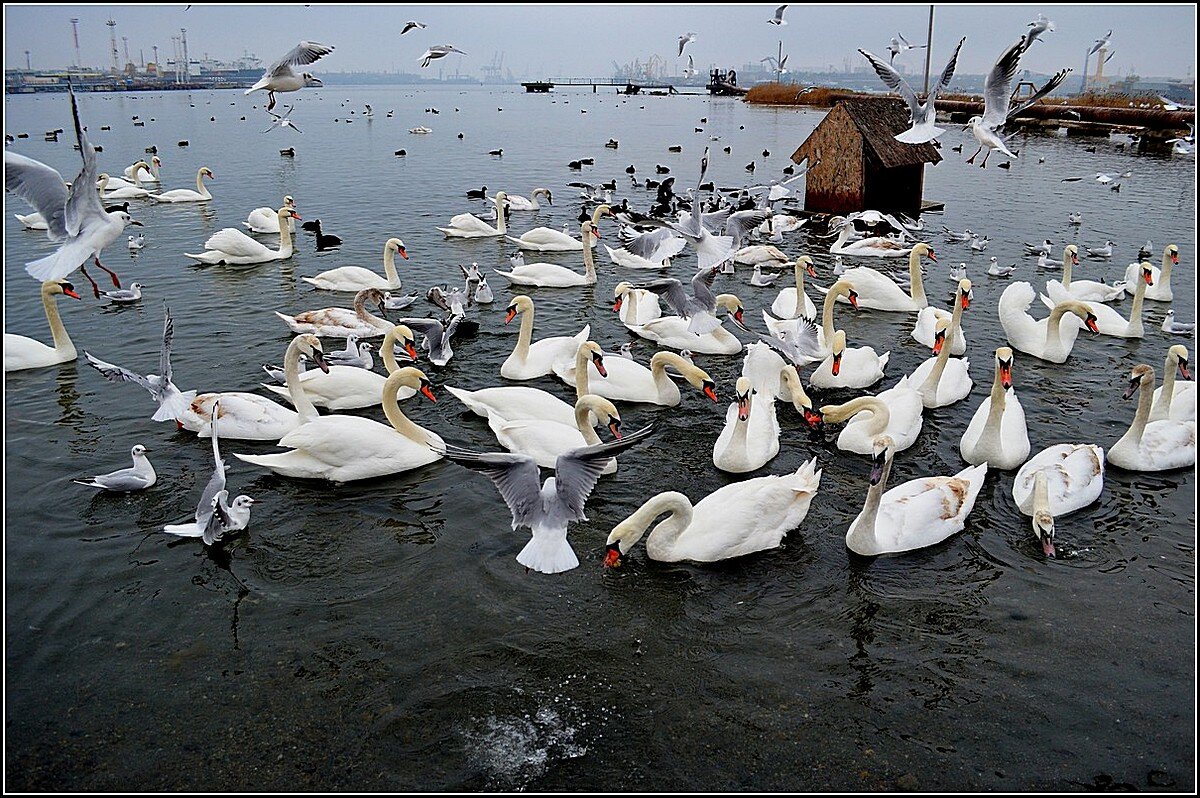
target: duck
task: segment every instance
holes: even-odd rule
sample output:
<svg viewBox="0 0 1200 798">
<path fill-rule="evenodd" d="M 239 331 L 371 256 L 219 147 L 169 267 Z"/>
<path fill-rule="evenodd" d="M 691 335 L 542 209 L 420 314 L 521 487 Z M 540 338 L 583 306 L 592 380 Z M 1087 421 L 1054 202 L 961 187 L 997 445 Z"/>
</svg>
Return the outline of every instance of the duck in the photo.
<svg viewBox="0 0 1200 798">
<path fill-rule="evenodd" d="M 1064 326 L 1063 318 L 1069 314 L 1081 320 L 1086 327 L 1094 333 L 1098 333 L 1096 318 L 1089 304 L 1072 300 L 1057 303 L 1047 318 L 1036 320 L 1027 312 L 1037 294 L 1028 282 L 1021 281 L 1008 286 L 1000 297 L 998 308 L 998 314 L 1009 344 L 1013 348 L 1049 362 L 1062 363 L 1066 361 L 1073 347 L 1081 325 L 1073 320 Z"/>
<path fill-rule="evenodd" d="M 1164 365 L 1164 384 L 1154 391 L 1154 402 L 1150 416 L 1150 422 L 1169 418 L 1177 420 L 1194 421 L 1196 417 L 1196 386 L 1188 370 L 1188 350 L 1183 345 L 1175 345 L 1169 348 Z M 1177 383 L 1175 375 L 1177 370 L 1187 382 Z"/>
<path fill-rule="evenodd" d="M 564 232 L 545 227 L 538 227 L 526 232 L 519 237 L 505 236 L 508 240 L 524 250 L 551 252 L 566 252 L 583 250 L 585 246 L 589 249 L 594 247 L 596 239 L 599 238 L 598 231 L 599 217 L 612 214 L 608 204 L 600 204 L 590 218 L 592 229 L 579 240 Z"/>
<path fill-rule="evenodd" d="M 319 218 L 314 220 L 314 230 L 316 247 L 319 251 L 341 245 L 342 241 L 341 237 L 331 234 L 325 234 L 322 229 L 321 221 Z"/>
<path fill-rule="evenodd" d="M 620 439 L 620 414 L 612 403 L 602 397 L 590 394 L 579 398 L 575 404 L 573 424 L 564 424 L 538 419 L 523 419 L 505 420 L 489 415 L 488 424 L 501 446 L 509 451 L 530 456 L 542 468 L 553 468 L 558 456 L 579 447 L 599 445 L 601 441 L 590 422 L 595 421 L 608 427 L 614 438 Z M 617 472 L 618 462 L 613 458 L 601 470 L 600 474 L 611 474 Z"/>
<path fill-rule="evenodd" d="M 657 294 L 651 291 L 635 288 L 627 280 L 618 283 L 614 290 L 614 301 L 613 310 L 619 313 L 619 318 L 623 324 L 637 326 L 661 317 L 662 313 Z"/>
<path fill-rule="evenodd" d="M 394 291 L 402 289 L 402 281 L 398 274 L 395 262 L 396 253 L 406 260 L 409 258 L 404 242 L 399 238 L 393 237 L 386 240 L 383 253 L 384 277 L 361 266 L 345 266 L 325 271 L 313 277 L 302 277 L 301 279 L 319 289 L 335 291 L 359 291 L 370 288 L 388 291 Z"/>
<path fill-rule="evenodd" d="M 206 177 L 215 181 L 215 174 L 207 167 L 202 167 L 197 171 L 196 184 L 196 190 L 186 189 L 177 189 L 157 194 L 149 194 L 150 199 L 160 202 L 178 203 L 187 202 L 206 202 L 212 200 L 212 196 L 202 179 Z"/>
<path fill-rule="evenodd" d="M 669 513 L 668 517 L 654 526 L 646 540 L 646 552 L 649 559 L 665 562 L 691 561 L 715 562 L 779 547 L 784 535 L 798 528 L 807 515 L 809 507 L 819 488 L 822 473 L 812 458 L 791 474 L 765 476 L 727 484 L 694 505 L 683 493 L 672 491 L 657 494 L 613 528 L 607 540 L 604 564 L 606 568 L 620 567 L 624 558 L 661 514 Z"/>
<path fill-rule="evenodd" d="M 903 312 L 919 311 L 928 306 L 922 278 L 921 256 L 927 256 L 936 263 L 936 255 L 928 244 L 919 242 L 906 251 L 909 255 L 910 290 L 908 294 L 889 277 L 871 268 L 857 267 L 846 270 L 841 278 L 853 283 L 859 309 L 867 308 L 884 311 Z M 837 301 L 849 301 L 848 295 L 844 298 L 839 296 Z"/>
<path fill-rule="evenodd" d="M 714 465 L 720 470 L 732 473 L 744 473 L 758 469 L 775 457 L 779 451 L 779 426 L 774 405 L 774 395 L 755 392 L 749 378 L 742 376 L 735 382 L 736 400 L 727 410 L 725 426 L 715 442 L 712 458 Z"/>
<path fill-rule="evenodd" d="M 629 358 L 616 357 L 608 359 L 606 371 L 600 363 L 578 357 L 571 363 L 560 361 L 553 370 L 557 377 L 583 394 L 591 393 L 615 401 L 640 402 L 672 407 L 681 404 L 680 388 L 667 374 L 667 367 L 675 369 L 693 386 L 714 402 L 718 402 L 715 391 L 715 383 L 708 373 L 673 352 L 658 352 L 651 358 L 649 368 Z"/>
<path fill-rule="evenodd" d="M 690 320 L 672 315 L 657 318 L 640 325 L 624 325 L 633 333 L 656 343 L 661 347 L 681 350 L 686 349 L 698 354 L 739 354 L 742 350 L 742 342 L 722 326 L 698 336 L 689 330 Z M 744 312 L 744 308 L 739 298 L 732 294 L 721 294 L 716 297 L 717 307 L 727 310 L 736 320 L 740 320 Z"/>
<path fill-rule="evenodd" d="M 77 358 L 77 352 L 62 322 L 56 303 L 55 297 L 63 295 L 79 300 L 80 296 L 75 290 L 73 284 L 64 279 L 44 281 L 40 286 L 40 293 L 46 318 L 51 331 L 54 346 L 50 347 L 32 338 L 5 332 L 4 337 L 3 372 L 41 368 L 73 361 Z"/>
<path fill-rule="evenodd" d="M 847 348 L 845 331 L 839 329 L 834 332 L 830 354 L 811 372 L 810 381 L 813 386 L 824 389 L 843 388 L 864 388 L 874 384 L 883 378 L 885 369 L 890 357 L 890 352 L 886 352 L 879 356 L 871 346 Z"/>
<path fill-rule="evenodd" d="M 361 290 L 355 295 L 353 310 L 337 307 L 330 307 L 289 316 L 276 311 L 275 314 L 297 333 L 310 333 L 324 337 L 347 337 L 352 334 L 365 338 L 383 335 L 392 328 L 393 324 L 366 311 L 366 303 L 371 302 L 383 313 L 387 295 L 378 289 L 370 288 Z"/>
<path fill-rule="evenodd" d="M 873 464 L 869 479 L 870 485 L 863 509 L 850 525 L 846 537 L 846 546 L 850 551 L 863 556 L 873 556 L 902 553 L 938 544 L 963 529 L 984 482 L 989 467 L 986 463 L 969 467 L 951 477 L 939 476 L 918 478 L 904 483 L 884 492 L 890 472 L 896 447 L 888 435 L 879 435 L 872 443 Z"/>
<path fill-rule="evenodd" d="M 543 287 L 574 287 L 588 285 L 594 285 L 597 281 L 593 253 L 590 247 L 586 248 L 581 247 L 586 272 L 582 275 L 571 269 L 559 265 L 547 263 L 539 263 L 515 265 L 509 273 L 497 269 L 492 270 L 504 278 L 512 285 Z M 599 233 L 590 221 L 584 221 L 581 225 L 581 233 L 586 241 L 591 236 L 599 238 Z"/>
<path fill-rule="evenodd" d="M 1105 452 L 1101 447 L 1093 444 L 1059 444 L 1044 449 L 1023 465 L 1014 478 L 1012 496 L 1020 512 L 1032 517 L 1033 530 L 1047 557 L 1056 557 L 1054 517 L 1061 517 L 1087 506 L 1099 498 L 1103 490 L 1104 480 Z"/>
<path fill-rule="evenodd" d="M 1138 284 L 1132 305 L 1129 319 L 1125 319 L 1119 312 L 1105 304 L 1093 302 L 1090 306 L 1095 318 L 1099 334 L 1125 338 L 1140 338 L 1144 336 L 1144 329 L 1141 318 L 1143 303 L 1147 286 L 1153 283 L 1151 263 L 1143 262 L 1141 272 L 1137 277 Z M 1054 307 L 1052 299 L 1042 295 L 1040 300 L 1048 307 Z"/>
<path fill-rule="evenodd" d="M 823 421 L 833 423 L 849 420 L 837 438 L 836 445 L 841 450 L 861 454 L 874 454 L 874 438 L 885 434 L 891 438 L 894 452 L 903 451 L 915 443 L 923 424 L 923 403 L 921 394 L 911 385 L 906 375 L 894 387 L 874 396 L 862 396 L 840 405 L 825 404 L 818 410 Z"/>
<path fill-rule="evenodd" d="M 1173 300 L 1173 294 L 1170 283 L 1172 266 L 1179 264 L 1179 250 L 1176 244 L 1169 244 L 1164 248 L 1161 263 L 1161 269 L 1156 268 L 1152 270 L 1153 285 L 1146 289 L 1145 296 L 1146 300 L 1169 302 Z M 1139 264 L 1133 263 L 1127 267 L 1125 274 L 1125 292 L 1133 295 L 1137 289 L 1136 281 Z"/>
<path fill-rule="evenodd" d="M 509 209 L 515 211 L 536 211 L 542 209 L 538 201 L 539 196 L 545 197 L 548 204 L 553 205 L 552 193 L 546 188 L 535 188 L 531 193 L 529 198 L 518 195 L 506 195 Z"/>
<path fill-rule="evenodd" d="M 795 287 L 788 287 L 781 290 L 770 307 L 772 314 L 781 319 L 791 319 L 803 316 L 814 319 L 817 315 L 815 306 L 810 297 L 806 294 L 804 278 L 806 273 L 809 277 L 816 278 L 817 274 L 811 257 L 807 255 L 800 255 L 793 264 L 796 283 Z"/>
<path fill-rule="evenodd" d="M 998 347 L 995 353 L 994 379 L 990 394 L 978 407 L 960 440 L 959 449 L 963 459 L 974 466 L 986 462 L 994 469 L 1007 470 L 1020 466 L 1030 454 L 1030 445 L 1024 410 L 1013 388 L 1012 373 L 1014 354 L 1010 347 Z"/>
<path fill-rule="evenodd" d="M 277 217 L 280 227 L 280 244 L 278 250 L 272 249 L 234 228 L 225 228 L 212 235 L 205 243 L 205 251 L 199 254 L 184 253 L 185 256 L 204 264 L 252 264 L 289 259 L 294 253 L 292 238 L 287 225 L 288 220 L 301 218 L 294 208 L 283 206 L 277 212 Z"/>
<path fill-rule="evenodd" d="M 389 376 L 382 387 L 380 399 L 388 425 L 358 416 L 335 414 L 314 418 L 299 426 L 279 440 L 279 445 L 292 451 L 265 455 L 234 454 L 242 461 L 268 469 L 285 477 L 305 479 L 321 479 L 341 483 L 390 475 L 419 468 L 441 459 L 445 446 L 441 437 L 409 420 L 400 409 L 396 397 L 404 387 L 419 392 L 432 402 L 436 401 L 428 377 L 417 368 L 407 367 L 398 370 Z M 221 434 L 225 435 L 224 417 Z"/>
<path fill-rule="evenodd" d="M 935 356 L 924 361 L 912 373 L 910 381 L 922 395 L 923 404 L 927 408 L 943 407 L 965 398 L 974 385 L 969 375 L 969 361 L 965 358 L 950 360 L 950 350 L 945 344 L 946 339 L 960 326 L 962 313 L 967 304 L 971 288 L 970 280 L 962 280 L 956 293 L 955 309 L 949 322 L 940 318 L 936 323 L 935 341 L 932 350 Z"/>
<path fill-rule="evenodd" d="M 1061 282 L 1057 280 L 1048 280 L 1046 284 L 1046 293 L 1054 303 L 1072 299 L 1090 302 L 1108 302 L 1121 298 L 1125 289 L 1124 285 L 1111 286 L 1100 282 L 1088 280 L 1072 280 L 1072 267 L 1079 264 L 1077 247 L 1073 244 L 1066 247 L 1063 254 L 1063 277 Z M 1140 279 L 1140 275 L 1134 270 L 1134 279 Z"/>
<path fill-rule="evenodd" d="M 534 321 L 534 302 L 526 295 L 516 295 L 506 308 L 505 325 L 509 324 L 519 313 L 522 317 L 519 335 L 513 351 L 501 366 L 501 376 L 513 380 L 529 380 L 552 373 L 555 364 L 574 357 L 579 346 L 588 340 L 590 333 L 590 325 L 585 325 L 581 331 L 574 336 L 559 336 L 542 339 L 531 343 Z"/>
<path fill-rule="evenodd" d="M 372 407 L 380 404 L 382 386 L 387 378 L 370 370 L 354 366 L 334 364 L 330 362 L 328 371 L 314 369 L 301 372 L 300 377 L 306 397 L 316 406 L 331 410 L 345 410 Z M 387 331 L 379 351 L 389 376 L 400 368 L 395 356 L 394 346 L 398 345 L 405 349 L 411 359 L 415 360 L 417 355 L 412 331 L 405 325 L 400 324 Z M 285 377 L 284 386 L 262 384 L 265 389 L 290 400 L 291 396 Z M 407 400 L 416 393 L 416 389 L 410 386 L 399 389 L 397 400 Z"/>
<path fill-rule="evenodd" d="M 1168 419 L 1150 421 L 1155 383 L 1155 373 L 1151 366 L 1139 363 L 1131 370 L 1129 386 L 1122 397 L 1128 399 L 1138 392 L 1139 399 L 1133 423 L 1123 437 L 1108 449 L 1107 462 L 1128 471 L 1162 471 L 1194 466 L 1196 462 L 1196 422 Z"/>
<path fill-rule="evenodd" d="M 910 254 L 912 249 L 890 238 L 884 237 L 870 237 L 848 242 L 848 238 L 851 234 L 853 225 L 848 223 L 842 226 L 838 239 L 831 245 L 829 250 L 830 254 L 851 255 L 863 257 L 900 257 Z"/>
<path fill-rule="evenodd" d="M 493 227 L 476 216 L 468 213 L 457 215 L 451 218 L 448 227 L 441 227 L 437 228 L 448 238 L 466 238 L 493 237 L 505 235 L 507 231 L 505 215 L 503 210 L 506 206 L 507 195 L 503 192 L 498 192 L 494 200 L 501 210 L 497 214 L 497 226 Z"/>
</svg>

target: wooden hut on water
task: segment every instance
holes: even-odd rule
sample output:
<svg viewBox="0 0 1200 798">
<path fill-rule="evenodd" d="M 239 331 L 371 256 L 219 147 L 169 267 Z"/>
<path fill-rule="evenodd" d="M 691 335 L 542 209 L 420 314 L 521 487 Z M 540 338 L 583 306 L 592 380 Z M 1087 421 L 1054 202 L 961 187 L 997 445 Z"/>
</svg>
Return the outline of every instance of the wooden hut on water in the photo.
<svg viewBox="0 0 1200 798">
<path fill-rule="evenodd" d="M 925 163 L 939 163 L 941 157 L 933 143 L 914 145 L 896 141 L 894 136 L 910 128 L 907 105 L 900 99 L 881 97 L 839 101 L 791 157 L 797 165 L 807 158 L 812 166 L 806 176 L 805 210 L 820 213 L 844 214 L 870 209 L 913 216 L 921 212 Z"/>
</svg>

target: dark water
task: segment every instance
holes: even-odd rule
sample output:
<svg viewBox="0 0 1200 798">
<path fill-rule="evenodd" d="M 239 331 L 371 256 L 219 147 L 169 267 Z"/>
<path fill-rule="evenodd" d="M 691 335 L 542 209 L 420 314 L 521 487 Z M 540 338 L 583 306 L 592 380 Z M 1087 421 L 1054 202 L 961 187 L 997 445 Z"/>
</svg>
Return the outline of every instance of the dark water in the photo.
<svg viewBox="0 0 1200 798">
<path fill-rule="evenodd" d="M 571 538 L 583 565 L 557 577 L 525 572 L 513 559 L 524 542 L 487 479 L 443 462 L 398 477 L 339 487 L 286 480 L 234 460 L 230 488 L 259 499 L 248 534 L 214 552 L 156 531 L 189 515 L 212 466 L 208 443 L 149 420 L 154 405 L 139 388 L 109 384 L 81 362 L 6 377 L 6 778 L 14 789 L 953 789 L 1194 788 L 1195 475 L 1111 471 L 1098 503 L 1058 522 L 1061 559 L 1047 562 L 1011 497 L 1011 474 L 990 474 L 965 531 L 941 545 L 899 558 L 851 559 L 843 535 L 865 497 L 868 462 L 812 440 L 790 409 L 780 408 L 784 448 L 760 474 L 784 474 L 815 454 L 825 476 L 807 519 L 777 550 L 708 567 L 651 563 L 640 545 L 618 572 L 602 571 L 603 543 L 610 528 L 655 492 L 681 488 L 695 501 L 731 480 L 710 465 L 724 410 L 688 390 L 679 409 L 624 406 L 625 428 L 658 422 L 655 444 L 624 456 L 619 473 L 602 481 Z M 378 266 L 384 240 L 402 236 L 413 258 L 400 265 L 408 290 L 457 279 L 457 262 L 501 266 L 512 249 L 492 240 L 444 241 L 434 226 L 470 208 L 465 189 L 554 190 L 555 207 L 512 216 L 516 230 L 574 222 L 579 207 L 565 181 L 619 179 L 630 162 L 645 176 L 660 162 L 691 183 L 706 136 L 716 135 L 711 176 L 720 184 L 742 183 L 750 159 L 770 178 L 822 116 L 694 97 L 528 96 L 504 90 L 337 88 L 303 94 L 292 119 L 306 132 L 261 134 L 263 113 L 237 92 L 81 97 L 103 169 L 119 172 L 157 143 L 168 188 L 190 187 L 201 164 L 217 173 L 209 205 L 135 206 L 149 244 L 132 260 L 120 243 L 107 250 L 107 263 L 147 286 L 141 304 L 123 309 L 65 299 L 59 303 L 77 348 L 146 372 L 156 365 L 164 299 L 176 315 L 175 376 L 182 388 L 254 390 L 262 361 L 279 362 L 290 335 L 273 315 L 345 302 L 297 279 L 339 265 Z M 927 170 L 927 196 L 948 203 L 929 223 L 990 234 L 987 254 L 940 242 L 925 282 L 932 301 L 949 305 L 948 263 L 968 262 L 976 299 L 964 319 L 976 388 L 965 402 L 928 412 L 922 437 L 896 461 L 891 483 L 962 468 L 956 443 L 991 383 L 993 349 L 1003 341 L 995 304 L 1007 282 L 984 275 L 988 256 L 1020 264 L 1016 279 L 1044 282 L 1021 241 L 1118 242 L 1112 265 L 1083 265 L 1081 277 L 1117 279 L 1144 240 L 1180 245 L 1183 260 L 1172 276 L 1179 319 L 1195 319 L 1195 162 L 1117 152 L 1114 143 L 1031 137 L 1010 171 L 964 165 L 971 140 L 954 129 L 943 138 L 945 162 Z M 1135 412 L 1119 395 L 1135 362 L 1160 366 L 1170 343 L 1158 329 L 1165 306 L 1147 302 L 1145 340 L 1082 337 L 1065 366 L 1018 355 L 1015 375 L 1035 452 L 1058 442 L 1115 443 Z M 287 193 L 347 243 L 319 254 L 306 234 L 293 260 L 242 270 L 195 268 L 180 254 Z M 612 266 L 601 249 L 595 289 L 537 290 L 537 336 L 571 334 L 587 321 L 605 349 L 631 338 L 609 309 L 616 281 L 646 275 Z M 25 206 L 6 196 L 5 330 L 49 340 L 35 286 L 21 266 L 50 248 L 44 234 L 24 232 L 10 214 Z M 13 148 L 74 176 L 79 164 L 69 139 L 45 144 L 41 131 L 71 125 L 65 96 L 6 97 L 7 132 L 32 134 Z M 508 292 L 496 286 L 497 304 L 478 313 L 482 328 L 432 380 L 470 388 L 499 384 L 498 368 L 517 336 L 500 322 Z M 885 388 L 929 355 L 909 337 L 910 316 L 837 311 L 852 342 L 892 351 Z M 133 442 L 149 446 L 160 482 L 141 496 L 99 496 L 69 479 L 121 466 Z M 442 390 L 437 405 L 412 399 L 404 412 L 456 444 L 494 449 L 487 427 Z M 778 290 L 749 287 L 746 271 L 718 285 L 741 296 L 753 321 Z M 727 400 L 742 358 L 700 357 Z M 1062 176 L 1133 170 L 1119 194 Z M 815 254 L 826 285 L 830 255 L 797 233 L 783 249 Z M 272 445 L 228 441 L 226 452 L 274 452 Z M 373 121 L 334 122 L 371 102 Z M 597 165 L 574 174 L 565 163 L 589 155 Z M 528 383 L 570 398 L 559 382 Z M 1083 229 L 1066 226 L 1069 211 L 1084 213 Z"/>
</svg>

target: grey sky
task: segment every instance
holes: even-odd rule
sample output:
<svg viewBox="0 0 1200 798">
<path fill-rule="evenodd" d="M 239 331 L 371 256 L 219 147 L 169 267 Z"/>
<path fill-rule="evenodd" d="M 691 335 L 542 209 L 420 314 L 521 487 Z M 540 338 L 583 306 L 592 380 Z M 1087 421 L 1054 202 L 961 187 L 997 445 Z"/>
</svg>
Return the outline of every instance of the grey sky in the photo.
<svg viewBox="0 0 1200 798">
<path fill-rule="evenodd" d="M 613 65 L 659 54 L 672 70 L 687 60 L 675 58 L 677 36 L 694 30 L 698 39 L 687 47 L 698 65 L 739 66 L 774 53 L 779 37 L 794 69 L 840 67 L 847 57 L 855 67 L 864 59 L 855 51 L 860 47 L 883 55 L 891 37 L 900 31 L 912 43 L 925 41 L 928 6 L 789 6 L 786 27 L 767 25 L 775 5 L 575 6 L 226 6 L 176 4 L 167 6 L 5 6 L 5 67 L 23 67 L 28 49 L 35 69 L 69 65 L 73 57 L 70 18 L 78 16 L 83 61 L 90 66 L 110 64 L 107 17 L 117 20 L 118 48 L 126 35 L 132 59 L 151 58 L 151 46 L 157 44 L 164 61 L 172 51 L 170 37 L 186 26 L 191 57 L 234 58 L 247 51 L 269 63 L 305 38 L 338 47 L 312 71 L 398 70 L 416 73 L 418 57 L 429 44 L 452 44 L 468 53 L 457 65 L 449 57 L 440 63 L 473 75 L 499 51 L 506 53 L 504 65 L 518 76 L 609 75 Z M 1193 4 L 1118 6 L 1098 4 L 1070 6 L 1015 6 L 937 5 L 933 68 L 940 69 L 959 36 L 968 36 L 959 61 L 960 73 L 983 73 L 1040 10 L 1058 27 L 1023 59 L 1022 67 L 1047 74 L 1065 66 L 1080 71 L 1087 47 L 1111 27 L 1114 56 L 1105 71 L 1110 74 L 1194 76 L 1196 52 L 1196 9 Z M 900 56 L 913 72 L 923 68 L 922 49 Z M 397 35 L 407 19 L 426 22 L 429 28 Z"/>
</svg>

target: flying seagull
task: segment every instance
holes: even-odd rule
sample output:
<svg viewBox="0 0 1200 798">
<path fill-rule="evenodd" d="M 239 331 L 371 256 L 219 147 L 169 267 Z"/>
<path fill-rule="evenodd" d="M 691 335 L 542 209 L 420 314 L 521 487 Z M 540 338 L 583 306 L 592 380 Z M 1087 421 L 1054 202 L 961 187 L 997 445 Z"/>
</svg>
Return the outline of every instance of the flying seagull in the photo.
<svg viewBox="0 0 1200 798">
<path fill-rule="evenodd" d="M 1102 38 L 1095 40 L 1095 43 L 1089 51 L 1089 55 L 1094 54 L 1100 49 L 1108 45 L 1113 31 L 1109 30 Z"/>
<path fill-rule="evenodd" d="M 909 44 L 902 34 L 898 33 L 896 37 L 891 39 L 888 50 L 891 55 L 889 63 L 893 63 L 896 56 L 905 51 L 913 49 L 921 49 L 927 47 L 927 45 L 913 45 Z"/>
<path fill-rule="evenodd" d="M 965 36 L 957 46 L 947 64 L 938 83 L 934 85 L 924 103 L 920 102 L 916 94 L 900 74 L 891 66 L 866 50 L 859 50 L 869 61 L 882 81 L 905 100 L 909 107 L 911 118 L 911 128 L 893 137 L 899 142 L 911 144 L 920 144 L 929 142 L 946 131 L 935 126 L 936 116 L 934 104 L 937 95 L 949 86 L 955 71 L 958 55 L 965 40 Z"/>
<path fill-rule="evenodd" d="M 451 45 L 435 45 L 428 48 L 424 54 L 420 57 L 420 66 L 423 68 L 427 67 L 431 61 L 447 56 L 452 53 L 457 53 L 465 55 L 467 54 Z"/>
<path fill-rule="evenodd" d="M 129 382 L 140 385 L 148 391 L 159 407 L 152 417 L 153 421 L 169 421 L 178 419 L 187 409 L 196 396 L 196 391 L 181 392 L 172 382 L 171 351 L 173 336 L 173 321 L 168 307 L 165 314 L 160 355 L 159 374 L 140 375 L 122 367 L 99 360 L 85 351 L 85 359 L 108 380 L 114 382 Z"/>
<path fill-rule="evenodd" d="M 786 4 L 778 7 L 775 11 L 774 17 L 766 22 L 769 24 L 780 26 L 788 24 L 784 17 L 785 10 L 788 6 Z"/>
<path fill-rule="evenodd" d="M 400 33 L 400 35 L 404 35 L 411 30 L 416 29 L 424 29 L 428 26 L 423 23 L 415 21 L 408 21 Z"/>
<path fill-rule="evenodd" d="M 687 44 L 696 40 L 696 33 L 690 32 L 679 37 L 678 42 L 679 47 L 678 54 L 681 57 Z"/>
<path fill-rule="evenodd" d="M 268 94 L 267 112 L 273 110 L 276 103 L 275 93 L 296 91 L 310 85 L 324 85 L 321 81 L 306 71 L 297 76 L 291 67 L 311 64 L 334 51 L 334 47 L 316 42 L 302 41 L 297 46 L 268 68 L 260 80 L 243 94 L 248 95 L 257 90 L 266 90 Z"/>
<path fill-rule="evenodd" d="M 1028 24 L 1029 30 L 1026 34 L 1024 46 L 1027 50 L 1040 35 L 1046 32 L 1054 32 L 1055 28 L 1054 23 L 1039 13 L 1036 19 Z"/>
<path fill-rule="evenodd" d="M 268 133 L 277 128 L 281 129 L 290 127 L 299 133 L 303 132 L 290 120 L 289 116 L 294 108 L 294 104 L 286 109 L 282 115 L 268 111 L 268 113 L 273 119 L 270 127 L 262 132 Z"/>
</svg>

